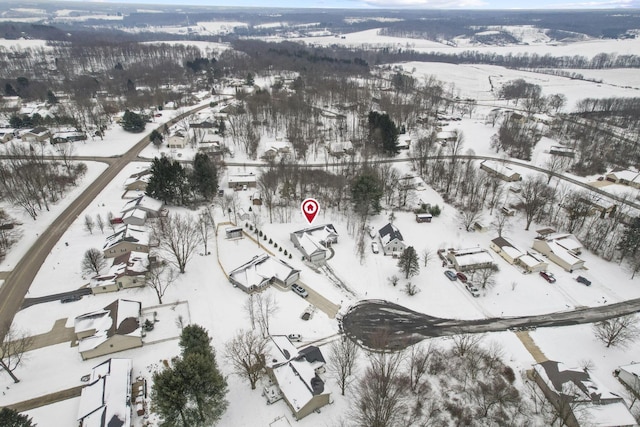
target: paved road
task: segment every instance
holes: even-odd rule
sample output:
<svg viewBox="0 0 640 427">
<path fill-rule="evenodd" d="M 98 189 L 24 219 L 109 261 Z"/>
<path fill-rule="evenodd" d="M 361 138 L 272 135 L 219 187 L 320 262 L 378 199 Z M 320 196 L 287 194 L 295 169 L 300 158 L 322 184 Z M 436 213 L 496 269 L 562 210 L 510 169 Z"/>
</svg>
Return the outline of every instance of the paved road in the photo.
<svg viewBox="0 0 640 427">
<path fill-rule="evenodd" d="M 147 134 L 141 140 L 122 156 L 108 159 L 109 166 L 84 192 L 65 209 L 38 239 L 7 276 L 3 285 L 0 289 L 0 325 L 6 325 L 11 324 L 16 313 L 22 305 L 26 294 L 41 266 L 55 245 L 73 222 L 111 181 L 117 176 L 128 163 L 136 161 L 139 154 L 150 142 Z M 168 127 L 185 117 L 209 106 L 203 105 L 192 109 L 167 122 Z"/>
<path fill-rule="evenodd" d="M 504 331 L 512 328 L 566 326 L 580 324 L 591 323 L 640 311 L 640 298 L 615 304 L 542 315 L 470 320 L 443 319 L 416 312 L 397 304 L 380 300 L 366 300 L 354 306 L 342 317 L 342 329 L 347 336 L 369 348 L 382 349 L 402 349 L 428 338 L 456 335 L 462 333 L 478 333 Z"/>
</svg>

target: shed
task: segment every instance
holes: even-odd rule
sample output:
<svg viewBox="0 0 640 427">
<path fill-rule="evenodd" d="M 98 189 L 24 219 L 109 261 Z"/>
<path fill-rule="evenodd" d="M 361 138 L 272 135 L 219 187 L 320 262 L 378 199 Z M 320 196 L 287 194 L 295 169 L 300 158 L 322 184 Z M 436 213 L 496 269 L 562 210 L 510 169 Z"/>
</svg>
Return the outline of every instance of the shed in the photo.
<svg viewBox="0 0 640 427">
<path fill-rule="evenodd" d="M 243 237 L 243 232 L 242 227 L 229 227 L 225 229 L 226 238 L 228 239 L 241 238 Z"/>
<path fill-rule="evenodd" d="M 423 222 L 429 223 L 431 222 L 433 217 L 431 214 L 425 213 L 421 213 L 415 215 L 416 222 L 421 223 L 425 223 Z"/>
</svg>

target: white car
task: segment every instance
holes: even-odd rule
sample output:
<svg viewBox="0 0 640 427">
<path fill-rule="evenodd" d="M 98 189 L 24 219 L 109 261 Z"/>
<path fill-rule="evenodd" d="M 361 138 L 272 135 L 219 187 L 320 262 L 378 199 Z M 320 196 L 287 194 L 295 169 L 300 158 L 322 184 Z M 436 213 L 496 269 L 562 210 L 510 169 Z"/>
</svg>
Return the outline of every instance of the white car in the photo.
<svg viewBox="0 0 640 427">
<path fill-rule="evenodd" d="M 308 292 L 304 288 L 299 285 L 294 283 L 294 284 L 291 285 L 291 289 L 300 296 L 304 298 L 307 298 L 308 296 Z"/>
<path fill-rule="evenodd" d="M 378 254 L 379 252 L 379 246 L 377 242 L 372 242 L 371 246 L 373 254 Z"/>
<path fill-rule="evenodd" d="M 479 297 L 480 295 L 478 288 L 476 288 L 473 284 L 469 283 L 465 284 L 465 287 L 473 297 Z"/>
</svg>

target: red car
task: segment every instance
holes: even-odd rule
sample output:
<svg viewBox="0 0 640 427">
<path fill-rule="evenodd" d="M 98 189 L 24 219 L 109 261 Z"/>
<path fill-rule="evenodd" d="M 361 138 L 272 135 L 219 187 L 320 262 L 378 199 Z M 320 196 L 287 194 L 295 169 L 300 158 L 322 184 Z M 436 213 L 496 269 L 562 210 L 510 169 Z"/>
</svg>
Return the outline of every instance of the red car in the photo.
<svg viewBox="0 0 640 427">
<path fill-rule="evenodd" d="M 461 282 L 466 283 L 468 279 L 467 279 L 466 275 L 460 272 L 457 272 L 456 275 Z"/>
<path fill-rule="evenodd" d="M 551 283 L 555 283 L 556 281 L 556 280 L 552 273 L 541 271 L 540 274 L 547 282 Z"/>
</svg>

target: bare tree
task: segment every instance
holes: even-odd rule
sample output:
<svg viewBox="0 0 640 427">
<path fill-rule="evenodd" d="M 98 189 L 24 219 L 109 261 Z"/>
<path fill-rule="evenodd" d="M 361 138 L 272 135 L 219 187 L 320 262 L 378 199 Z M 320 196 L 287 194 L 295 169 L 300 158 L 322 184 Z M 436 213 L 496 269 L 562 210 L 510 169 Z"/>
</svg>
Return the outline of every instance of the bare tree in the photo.
<svg viewBox="0 0 640 427">
<path fill-rule="evenodd" d="M 597 339 L 603 342 L 607 348 L 614 346 L 624 347 L 637 339 L 640 335 L 640 329 L 638 325 L 638 320 L 635 315 L 627 315 L 606 320 L 596 323 L 593 326 L 594 333 Z"/>
<path fill-rule="evenodd" d="M 100 274 L 100 271 L 104 269 L 107 265 L 107 261 L 105 259 L 103 254 L 100 250 L 95 248 L 91 248 L 86 251 L 83 258 L 82 263 L 82 272 L 87 275 Z"/>
<path fill-rule="evenodd" d="M 393 353 L 373 353 L 369 355 L 370 364 L 356 385 L 354 392 L 355 405 L 352 410 L 352 418 L 356 426 L 377 427 L 387 427 L 399 425 L 405 425 L 405 419 L 408 409 L 404 397 L 406 384 L 402 377 L 400 370 L 404 356 L 402 352 Z"/>
<path fill-rule="evenodd" d="M 98 213 L 96 216 L 96 224 L 101 233 L 104 233 L 105 223 L 103 217 Z"/>
<path fill-rule="evenodd" d="M 198 220 L 198 228 L 200 233 L 200 237 L 203 243 L 204 247 L 204 254 L 205 256 L 209 254 L 208 249 L 208 240 L 210 235 L 214 227 L 213 218 L 206 210 L 200 213 Z"/>
<path fill-rule="evenodd" d="M 115 232 L 117 227 L 117 223 L 114 220 L 114 216 L 113 212 L 109 211 L 107 215 L 107 220 L 111 229 L 114 234 Z"/>
<path fill-rule="evenodd" d="M 256 389 L 256 385 L 264 370 L 265 364 L 265 356 L 268 340 L 252 331 L 243 330 L 239 330 L 233 339 L 226 344 L 224 355 L 227 360 L 232 364 L 234 373 L 243 378 L 248 380 L 252 390 Z"/>
<path fill-rule="evenodd" d="M 453 337 L 453 350 L 454 354 L 458 356 L 463 357 L 470 352 L 474 351 L 478 346 L 484 336 L 481 334 L 458 334 Z"/>
<path fill-rule="evenodd" d="M 15 330 L 10 324 L 6 324 L 0 331 L 2 335 L 2 341 L 0 344 L 0 367 L 9 374 L 16 384 L 20 381 L 17 377 L 14 372 L 22 362 L 26 353 L 32 345 L 34 340 L 33 337 L 28 336 L 26 332 Z"/>
<path fill-rule="evenodd" d="M 352 381 L 352 377 L 356 368 L 359 352 L 359 348 L 355 342 L 343 335 L 342 334 L 341 339 L 333 341 L 330 345 L 331 357 L 328 363 L 329 370 L 333 375 L 341 390 L 341 393 L 344 397 L 346 389 Z"/>
<path fill-rule="evenodd" d="M 526 225 L 525 230 L 529 230 L 530 225 L 534 219 L 553 198 L 553 192 L 540 176 L 523 181 L 520 194 L 519 194 L 525 214 L 526 220 Z"/>
<path fill-rule="evenodd" d="M 497 211 L 497 212 L 491 225 L 495 228 L 498 234 L 498 237 L 503 237 L 503 232 L 510 229 L 510 216 L 506 215 L 503 211 Z"/>
<path fill-rule="evenodd" d="M 95 224 L 94 220 L 91 216 L 87 214 L 84 219 L 84 228 L 91 234 L 92 234 Z"/>
<path fill-rule="evenodd" d="M 466 207 L 458 213 L 458 218 L 460 222 L 466 231 L 471 231 L 470 230 L 474 224 L 482 219 L 482 214 L 480 205 L 474 203 Z"/>
<path fill-rule="evenodd" d="M 197 246 L 201 243 L 202 239 L 198 222 L 192 217 L 187 215 L 183 216 L 178 214 L 169 214 L 168 216 L 159 218 L 153 225 L 153 236 L 158 241 L 160 250 L 172 258 L 171 263 L 178 268 L 180 273 L 184 273 L 187 263 L 196 252 Z"/>
<path fill-rule="evenodd" d="M 148 271 L 145 277 L 145 285 L 154 290 L 158 299 L 158 304 L 163 304 L 162 299 L 166 291 L 177 279 L 177 274 L 176 270 L 168 266 L 163 262 L 159 263 L 157 262 L 149 265 Z"/>
<path fill-rule="evenodd" d="M 275 297 L 271 294 L 265 295 L 261 294 L 257 294 L 254 300 L 256 307 L 255 313 L 258 314 L 256 318 L 263 337 L 268 337 L 269 334 L 270 320 L 279 309 Z"/>
<path fill-rule="evenodd" d="M 495 284 L 495 274 L 498 270 L 498 266 L 492 266 L 494 267 L 478 269 L 471 271 L 471 280 L 479 285 L 483 289 L 487 289 L 493 287 Z"/>
<path fill-rule="evenodd" d="M 437 350 L 430 340 L 426 347 L 422 343 L 418 343 L 412 346 L 408 354 L 409 374 L 410 385 L 411 389 L 414 393 L 418 391 L 420 385 L 423 377 L 427 372 L 429 365 L 429 360 L 432 354 Z"/>
<path fill-rule="evenodd" d="M 423 263 L 423 267 L 427 267 L 428 262 L 433 260 L 434 258 L 434 254 L 432 250 L 428 248 L 424 248 L 421 254 Z"/>
</svg>

